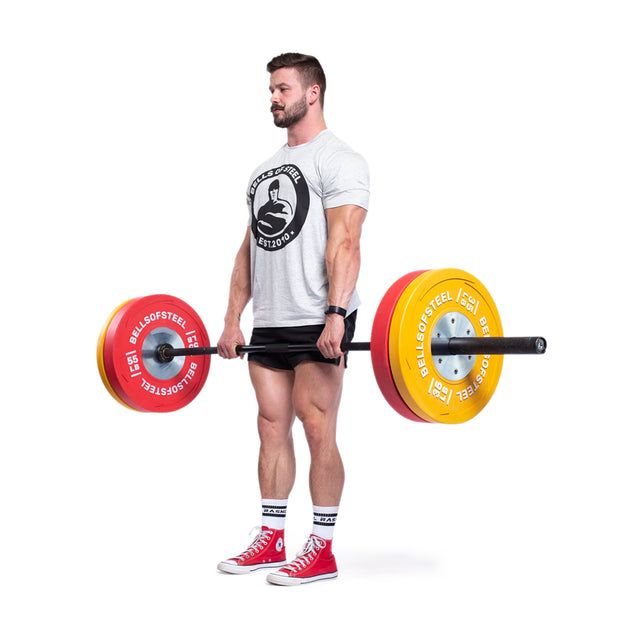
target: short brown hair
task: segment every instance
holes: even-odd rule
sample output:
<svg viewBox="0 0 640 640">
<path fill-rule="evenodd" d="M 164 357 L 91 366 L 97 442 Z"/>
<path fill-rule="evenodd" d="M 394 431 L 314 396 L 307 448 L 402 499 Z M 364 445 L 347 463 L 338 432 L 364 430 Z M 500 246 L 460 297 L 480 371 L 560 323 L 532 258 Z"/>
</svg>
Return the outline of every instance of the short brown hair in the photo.
<svg viewBox="0 0 640 640">
<path fill-rule="evenodd" d="M 324 106 L 324 96 L 326 88 L 326 78 L 322 67 L 317 59 L 313 56 L 297 53 L 284 53 L 273 58 L 267 65 L 267 70 L 270 74 L 281 68 L 293 68 L 297 70 L 306 88 L 315 84 L 319 85 L 320 89 L 320 104 Z"/>
</svg>

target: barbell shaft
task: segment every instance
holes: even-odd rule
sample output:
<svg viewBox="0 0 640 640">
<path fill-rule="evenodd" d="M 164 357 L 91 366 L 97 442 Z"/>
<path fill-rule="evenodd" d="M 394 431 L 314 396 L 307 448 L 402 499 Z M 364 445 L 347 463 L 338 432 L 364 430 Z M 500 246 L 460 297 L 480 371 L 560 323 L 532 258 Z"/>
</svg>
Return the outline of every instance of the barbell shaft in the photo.
<svg viewBox="0 0 640 640">
<path fill-rule="evenodd" d="M 315 343 L 305 344 L 295 344 L 275 343 L 277 344 L 257 345 L 238 345 L 235 350 L 238 355 L 260 353 L 290 353 L 314 351 L 318 351 L 318 347 Z M 214 355 L 218 355 L 218 348 L 214 346 L 208 347 L 174 348 L 169 345 L 160 345 L 157 350 L 158 359 L 167 361 L 174 357 L 181 356 L 193 356 Z M 353 351 L 370 351 L 370 342 L 351 342 L 346 345 L 344 350 Z"/>
<path fill-rule="evenodd" d="M 546 340 L 541 337 L 472 337 L 468 338 L 455 338 L 435 340 L 431 341 L 431 353 L 435 356 L 468 355 L 531 354 L 543 354 L 546 350 Z M 238 345 L 235 352 L 239 355 L 261 353 L 291 353 L 311 351 L 318 351 L 316 344 L 288 344 L 279 343 L 264 345 Z M 168 361 L 174 357 L 187 356 L 217 355 L 218 349 L 214 346 L 208 347 L 174 348 L 169 345 L 159 345 L 157 352 L 157 356 L 160 361 Z M 370 351 L 371 342 L 352 342 L 343 346 L 343 351 Z"/>
</svg>

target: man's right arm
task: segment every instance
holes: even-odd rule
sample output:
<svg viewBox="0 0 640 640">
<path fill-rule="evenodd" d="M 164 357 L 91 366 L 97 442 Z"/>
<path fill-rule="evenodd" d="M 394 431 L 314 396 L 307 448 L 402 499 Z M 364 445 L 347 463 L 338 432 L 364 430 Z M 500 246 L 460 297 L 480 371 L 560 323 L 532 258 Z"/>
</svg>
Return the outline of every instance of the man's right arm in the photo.
<svg viewBox="0 0 640 640">
<path fill-rule="evenodd" d="M 224 358 L 236 358 L 235 346 L 246 343 L 240 327 L 240 319 L 243 311 L 251 298 L 251 275 L 250 248 L 251 228 L 248 227 L 242 244 L 236 256 L 231 277 L 228 306 L 224 322 L 224 329 L 217 343 L 219 355 Z"/>
</svg>

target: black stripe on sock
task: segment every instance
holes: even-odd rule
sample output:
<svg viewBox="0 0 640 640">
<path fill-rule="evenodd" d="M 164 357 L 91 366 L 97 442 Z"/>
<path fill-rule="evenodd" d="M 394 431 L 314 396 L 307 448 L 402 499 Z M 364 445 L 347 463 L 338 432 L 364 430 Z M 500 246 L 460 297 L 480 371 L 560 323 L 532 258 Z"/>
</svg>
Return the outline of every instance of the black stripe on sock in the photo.
<svg viewBox="0 0 640 640">
<path fill-rule="evenodd" d="M 314 513 L 314 525 L 331 527 L 335 525 L 337 518 L 338 513 L 330 514 L 322 514 Z"/>
<path fill-rule="evenodd" d="M 262 516 L 281 517 L 286 517 L 286 507 L 282 507 L 273 505 L 264 505 L 262 508 Z"/>
</svg>

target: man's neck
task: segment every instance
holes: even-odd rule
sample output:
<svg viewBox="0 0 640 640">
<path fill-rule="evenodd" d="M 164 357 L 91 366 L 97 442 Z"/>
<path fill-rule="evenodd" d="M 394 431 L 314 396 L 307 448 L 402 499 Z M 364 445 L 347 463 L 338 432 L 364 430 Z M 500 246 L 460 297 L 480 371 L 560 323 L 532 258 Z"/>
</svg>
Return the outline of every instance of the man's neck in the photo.
<svg viewBox="0 0 640 640">
<path fill-rule="evenodd" d="M 319 118 L 313 119 L 304 119 L 287 129 L 288 146 L 292 147 L 307 143 L 317 136 L 319 133 L 327 128 L 323 117 L 321 115 Z"/>
</svg>

